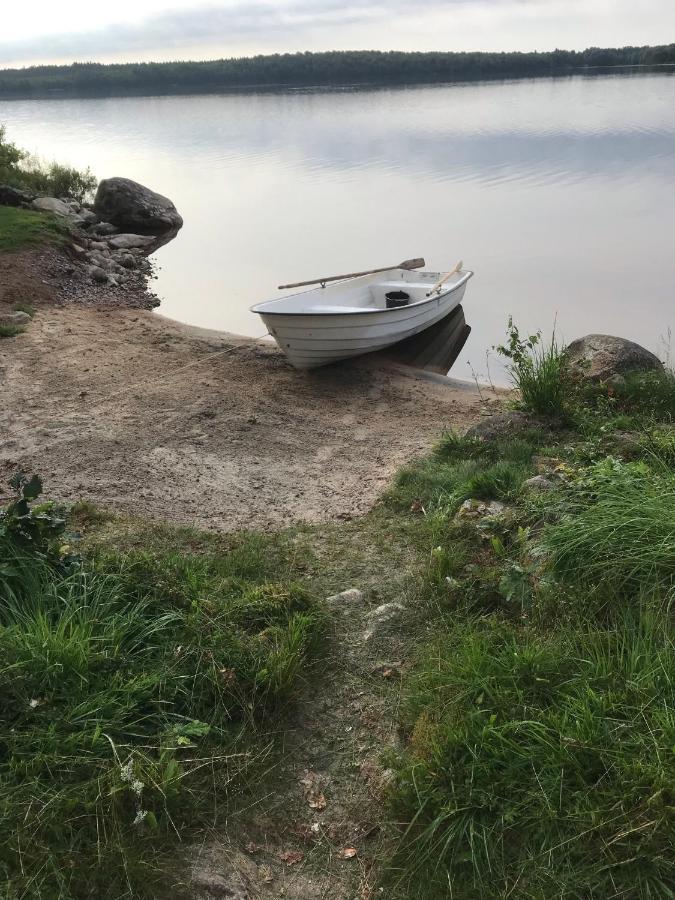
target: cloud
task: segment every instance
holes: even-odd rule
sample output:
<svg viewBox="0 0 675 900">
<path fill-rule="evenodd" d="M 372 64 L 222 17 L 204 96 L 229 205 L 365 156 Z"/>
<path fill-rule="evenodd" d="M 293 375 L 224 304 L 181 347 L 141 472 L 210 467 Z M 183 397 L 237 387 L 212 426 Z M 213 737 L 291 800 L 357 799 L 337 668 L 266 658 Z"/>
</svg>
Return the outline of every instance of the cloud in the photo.
<svg viewBox="0 0 675 900">
<path fill-rule="evenodd" d="M 591 45 L 660 43 L 670 27 L 675 34 L 675 5 L 672 0 L 641 0 L 640 17 L 636 19 L 632 0 L 419 0 L 415 5 L 408 0 L 218 0 L 191 7 L 183 0 L 152 0 L 153 15 L 137 0 L 119 0 L 112 6 L 92 5 L 90 0 L 72 0 L 66 7 L 63 20 L 54 19 L 52 6 L 45 6 L 42 29 L 38 0 L 29 9 L 18 7 L 4 15 L 3 35 L 0 39 L 0 66 L 55 61 L 170 59 L 204 58 L 301 49 L 551 49 L 556 46 L 579 48 Z M 30 36 L 7 40 L 12 31 Z"/>
<path fill-rule="evenodd" d="M 0 41 L 0 65 L 23 61 L 55 59 L 86 60 L 115 56 L 141 56 L 157 49 L 165 53 L 173 48 L 178 54 L 185 48 L 219 44 L 237 56 L 237 46 L 258 42 L 267 47 L 271 44 L 294 46 L 306 36 L 325 38 L 332 33 L 336 47 L 340 44 L 338 33 L 364 27 L 360 48 L 367 48 L 373 32 L 369 26 L 384 29 L 403 19 L 419 20 L 446 13 L 454 7 L 494 8 L 498 6 L 518 6 L 540 2 L 540 0 L 427 0 L 423 5 L 411 6 L 410 0 L 275 0 L 235 0 L 231 3 L 168 10 L 134 23 L 111 23 L 105 27 L 70 33 L 52 34 L 13 41 Z"/>
</svg>

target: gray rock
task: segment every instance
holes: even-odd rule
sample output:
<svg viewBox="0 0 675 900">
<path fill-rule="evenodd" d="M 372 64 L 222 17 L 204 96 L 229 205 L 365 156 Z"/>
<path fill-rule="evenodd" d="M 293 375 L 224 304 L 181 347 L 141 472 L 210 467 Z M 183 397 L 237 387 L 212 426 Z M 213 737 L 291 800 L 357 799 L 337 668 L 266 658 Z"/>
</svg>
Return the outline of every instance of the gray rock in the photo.
<svg viewBox="0 0 675 900">
<path fill-rule="evenodd" d="M 30 204 L 35 198 L 35 194 L 4 184 L 0 184 L 0 205 L 16 207 L 26 204 Z"/>
<path fill-rule="evenodd" d="M 105 236 L 117 234 L 119 230 L 116 226 L 108 222 L 100 222 L 97 224 L 93 224 L 90 228 L 91 233 L 101 236 Z"/>
<path fill-rule="evenodd" d="M 497 500 L 486 501 L 474 499 L 467 499 L 462 504 L 455 517 L 456 521 L 476 520 L 491 516 L 498 516 L 503 514 L 507 508 L 504 504 Z"/>
<path fill-rule="evenodd" d="M 97 251 L 104 252 L 102 251 L 108 252 L 109 250 L 107 242 L 92 240 L 90 243 L 90 248 Z"/>
<path fill-rule="evenodd" d="M 340 605 L 363 601 L 364 595 L 359 589 L 348 589 L 335 595 L 333 595 L 327 598 L 326 603 L 330 605 Z"/>
<path fill-rule="evenodd" d="M 617 375 L 624 375 L 631 372 L 658 371 L 663 369 L 663 364 L 654 354 L 634 342 L 615 336 L 599 334 L 591 334 L 571 342 L 566 349 L 567 364 L 572 375 L 577 378 L 592 382 L 604 382 Z"/>
<path fill-rule="evenodd" d="M 228 850 L 216 844 L 195 848 L 195 856 L 191 862 L 190 870 L 190 897 L 194 900 L 245 900 L 252 900 L 259 895 L 254 886 L 257 879 L 257 867 L 254 862 L 238 852 Z"/>
<path fill-rule="evenodd" d="M 557 486 L 554 482 L 542 475 L 537 475 L 527 479 L 522 486 L 531 491 L 540 492 L 548 492 L 556 489 Z"/>
<path fill-rule="evenodd" d="M 22 311 L 12 311 L 10 312 L 0 313 L 0 325 L 21 327 L 29 323 L 31 319 L 30 315 Z"/>
<path fill-rule="evenodd" d="M 83 207 L 78 214 L 85 224 L 90 225 L 99 221 L 98 215 L 91 210 L 87 209 Z"/>
<path fill-rule="evenodd" d="M 93 280 L 100 283 L 105 283 L 108 279 L 108 275 L 106 271 L 102 268 L 94 265 L 89 268 L 89 274 L 92 279 Z"/>
<path fill-rule="evenodd" d="M 406 608 L 401 603 L 391 602 L 380 605 L 368 615 L 366 621 L 367 627 L 363 637 L 364 641 L 369 641 L 376 637 L 382 637 L 391 625 L 400 619 Z"/>
<path fill-rule="evenodd" d="M 94 211 L 103 218 L 121 228 L 137 233 L 157 236 L 172 233 L 172 237 L 182 227 L 183 221 L 171 200 L 130 179 L 118 177 L 114 177 L 100 181 L 94 204 Z"/>
<path fill-rule="evenodd" d="M 42 211 L 49 212 L 64 218 L 72 216 L 72 210 L 64 201 L 51 197 L 40 197 L 32 201 L 32 207 L 37 210 Z"/>
<path fill-rule="evenodd" d="M 115 249 L 126 250 L 133 248 L 147 248 L 154 244 L 152 237 L 135 234 L 121 234 L 109 239 L 107 243 L 111 247 Z"/>
<path fill-rule="evenodd" d="M 127 269 L 133 269 L 138 265 L 139 261 L 137 257 L 130 253 L 116 253 L 115 258 L 119 265 Z"/>
<path fill-rule="evenodd" d="M 537 423 L 533 418 L 524 412 L 514 410 L 489 416 L 467 430 L 465 434 L 466 438 L 479 440 L 488 442 L 511 436 Z"/>
<path fill-rule="evenodd" d="M 84 260 L 88 258 L 87 250 L 81 246 L 76 243 L 72 243 L 70 250 L 72 255 L 77 259 Z"/>
</svg>

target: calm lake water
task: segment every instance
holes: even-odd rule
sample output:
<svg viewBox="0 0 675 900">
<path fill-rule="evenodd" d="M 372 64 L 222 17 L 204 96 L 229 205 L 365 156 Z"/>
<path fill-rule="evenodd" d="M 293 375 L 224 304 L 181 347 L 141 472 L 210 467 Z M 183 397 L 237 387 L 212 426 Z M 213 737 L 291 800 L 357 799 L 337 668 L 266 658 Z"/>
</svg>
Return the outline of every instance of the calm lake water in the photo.
<svg viewBox="0 0 675 900">
<path fill-rule="evenodd" d="M 501 340 L 509 313 L 526 330 L 556 328 L 563 340 L 596 330 L 631 337 L 663 355 L 669 327 L 675 326 L 675 76 L 648 74 L 372 90 L 304 91 L 234 95 L 0 102 L 0 118 L 12 140 L 45 157 L 92 169 L 99 178 L 124 174 L 171 197 L 186 220 L 180 236 L 156 255 L 161 268 L 157 289 L 164 314 L 194 324 L 256 336 L 265 329 L 247 307 L 274 294 L 279 283 L 392 263 L 420 254 L 433 269 L 450 268 L 460 258 L 476 272 L 463 305 L 473 332 L 452 373 L 461 378 L 486 374 L 486 350 Z M 492 361 L 492 376 L 503 381 L 498 362 Z"/>
</svg>

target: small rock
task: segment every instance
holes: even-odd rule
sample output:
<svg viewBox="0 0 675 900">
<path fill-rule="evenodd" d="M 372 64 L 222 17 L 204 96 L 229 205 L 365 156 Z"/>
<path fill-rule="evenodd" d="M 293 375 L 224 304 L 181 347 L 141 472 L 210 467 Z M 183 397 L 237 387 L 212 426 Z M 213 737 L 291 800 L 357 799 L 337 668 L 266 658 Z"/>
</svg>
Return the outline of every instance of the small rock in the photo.
<svg viewBox="0 0 675 900">
<path fill-rule="evenodd" d="M 85 224 L 90 225 L 94 223 L 98 222 L 98 216 L 91 210 L 86 209 L 82 208 L 79 213 L 80 218 L 82 219 Z"/>
<path fill-rule="evenodd" d="M 90 249 L 102 252 L 104 251 L 109 252 L 108 244 L 102 241 L 90 240 Z"/>
<path fill-rule="evenodd" d="M 50 197 L 41 197 L 32 201 L 32 207 L 37 210 L 42 211 L 49 212 L 62 217 L 68 217 L 72 215 L 72 211 L 66 203 L 56 198 Z"/>
<path fill-rule="evenodd" d="M 484 420 L 469 428 L 464 435 L 469 439 L 475 439 L 488 442 L 510 436 L 531 426 L 536 423 L 531 416 L 523 412 L 514 410 L 487 416 Z"/>
<path fill-rule="evenodd" d="M 526 480 L 523 485 L 526 489 L 537 492 L 548 492 L 556 489 L 556 484 L 552 481 L 543 475 L 536 475 Z"/>
<path fill-rule="evenodd" d="M 31 317 L 26 313 L 22 311 L 14 311 L 10 312 L 0 313 L 0 325 L 9 326 L 21 327 L 28 324 L 31 320 Z"/>
<path fill-rule="evenodd" d="M 333 605 L 340 605 L 344 603 L 351 603 L 363 601 L 364 595 L 359 589 L 348 589 L 335 595 L 333 595 L 327 598 L 326 603 Z"/>
<path fill-rule="evenodd" d="M 98 224 L 94 224 L 90 227 L 89 232 L 102 236 L 114 235 L 118 233 L 117 227 L 108 222 L 99 222 Z"/>
<path fill-rule="evenodd" d="M 369 641 L 374 637 L 381 637 L 386 631 L 388 626 L 397 621 L 405 611 L 405 607 L 401 604 L 396 602 L 390 602 L 379 606 L 370 613 L 367 618 L 367 628 L 363 636 L 364 641 Z"/>
<path fill-rule="evenodd" d="M 126 250 L 132 248 L 146 248 L 153 244 L 153 239 L 144 235 L 128 234 L 120 234 L 109 239 L 108 242 L 109 247 L 121 250 Z"/>
<path fill-rule="evenodd" d="M 78 259 L 87 259 L 87 252 L 84 248 L 77 244 L 73 243 L 70 248 L 73 256 Z"/>
<path fill-rule="evenodd" d="M 504 513 L 506 509 L 506 505 L 497 500 L 486 501 L 471 499 L 467 499 L 462 504 L 455 517 L 456 521 L 480 519 L 491 516 L 498 516 Z"/>
<path fill-rule="evenodd" d="M 257 867 L 251 859 L 240 852 L 229 852 L 217 845 L 211 846 L 199 847 L 197 858 L 192 861 L 190 877 L 190 897 L 196 900 L 250 900 L 254 897 L 253 885 L 257 879 Z"/>
<path fill-rule="evenodd" d="M 106 271 L 102 268 L 94 265 L 89 268 L 89 274 L 92 279 L 97 282 L 102 283 L 106 282 L 108 279 L 108 275 Z"/>
</svg>

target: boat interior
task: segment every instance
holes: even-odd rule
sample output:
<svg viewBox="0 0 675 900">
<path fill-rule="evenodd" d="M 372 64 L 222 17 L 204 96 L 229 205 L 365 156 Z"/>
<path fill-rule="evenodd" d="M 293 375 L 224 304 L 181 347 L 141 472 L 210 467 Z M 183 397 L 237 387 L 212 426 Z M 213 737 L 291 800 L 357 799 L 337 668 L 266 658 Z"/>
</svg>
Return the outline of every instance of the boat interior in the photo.
<svg viewBox="0 0 675 900">
<path fill-rule="evenodd" d="M 398 269 L 328 284 L 258 304 L 252 307 L 252 312 L 265 313 L 316 314 L 346 313 L 392 309 L 424 302 L 430 299 L 429 292 L 443 277 L 444 273 Z M 442 296 L 472 276 L 466 269 L 452 275 L 433 296 Z"/>
</svg>

